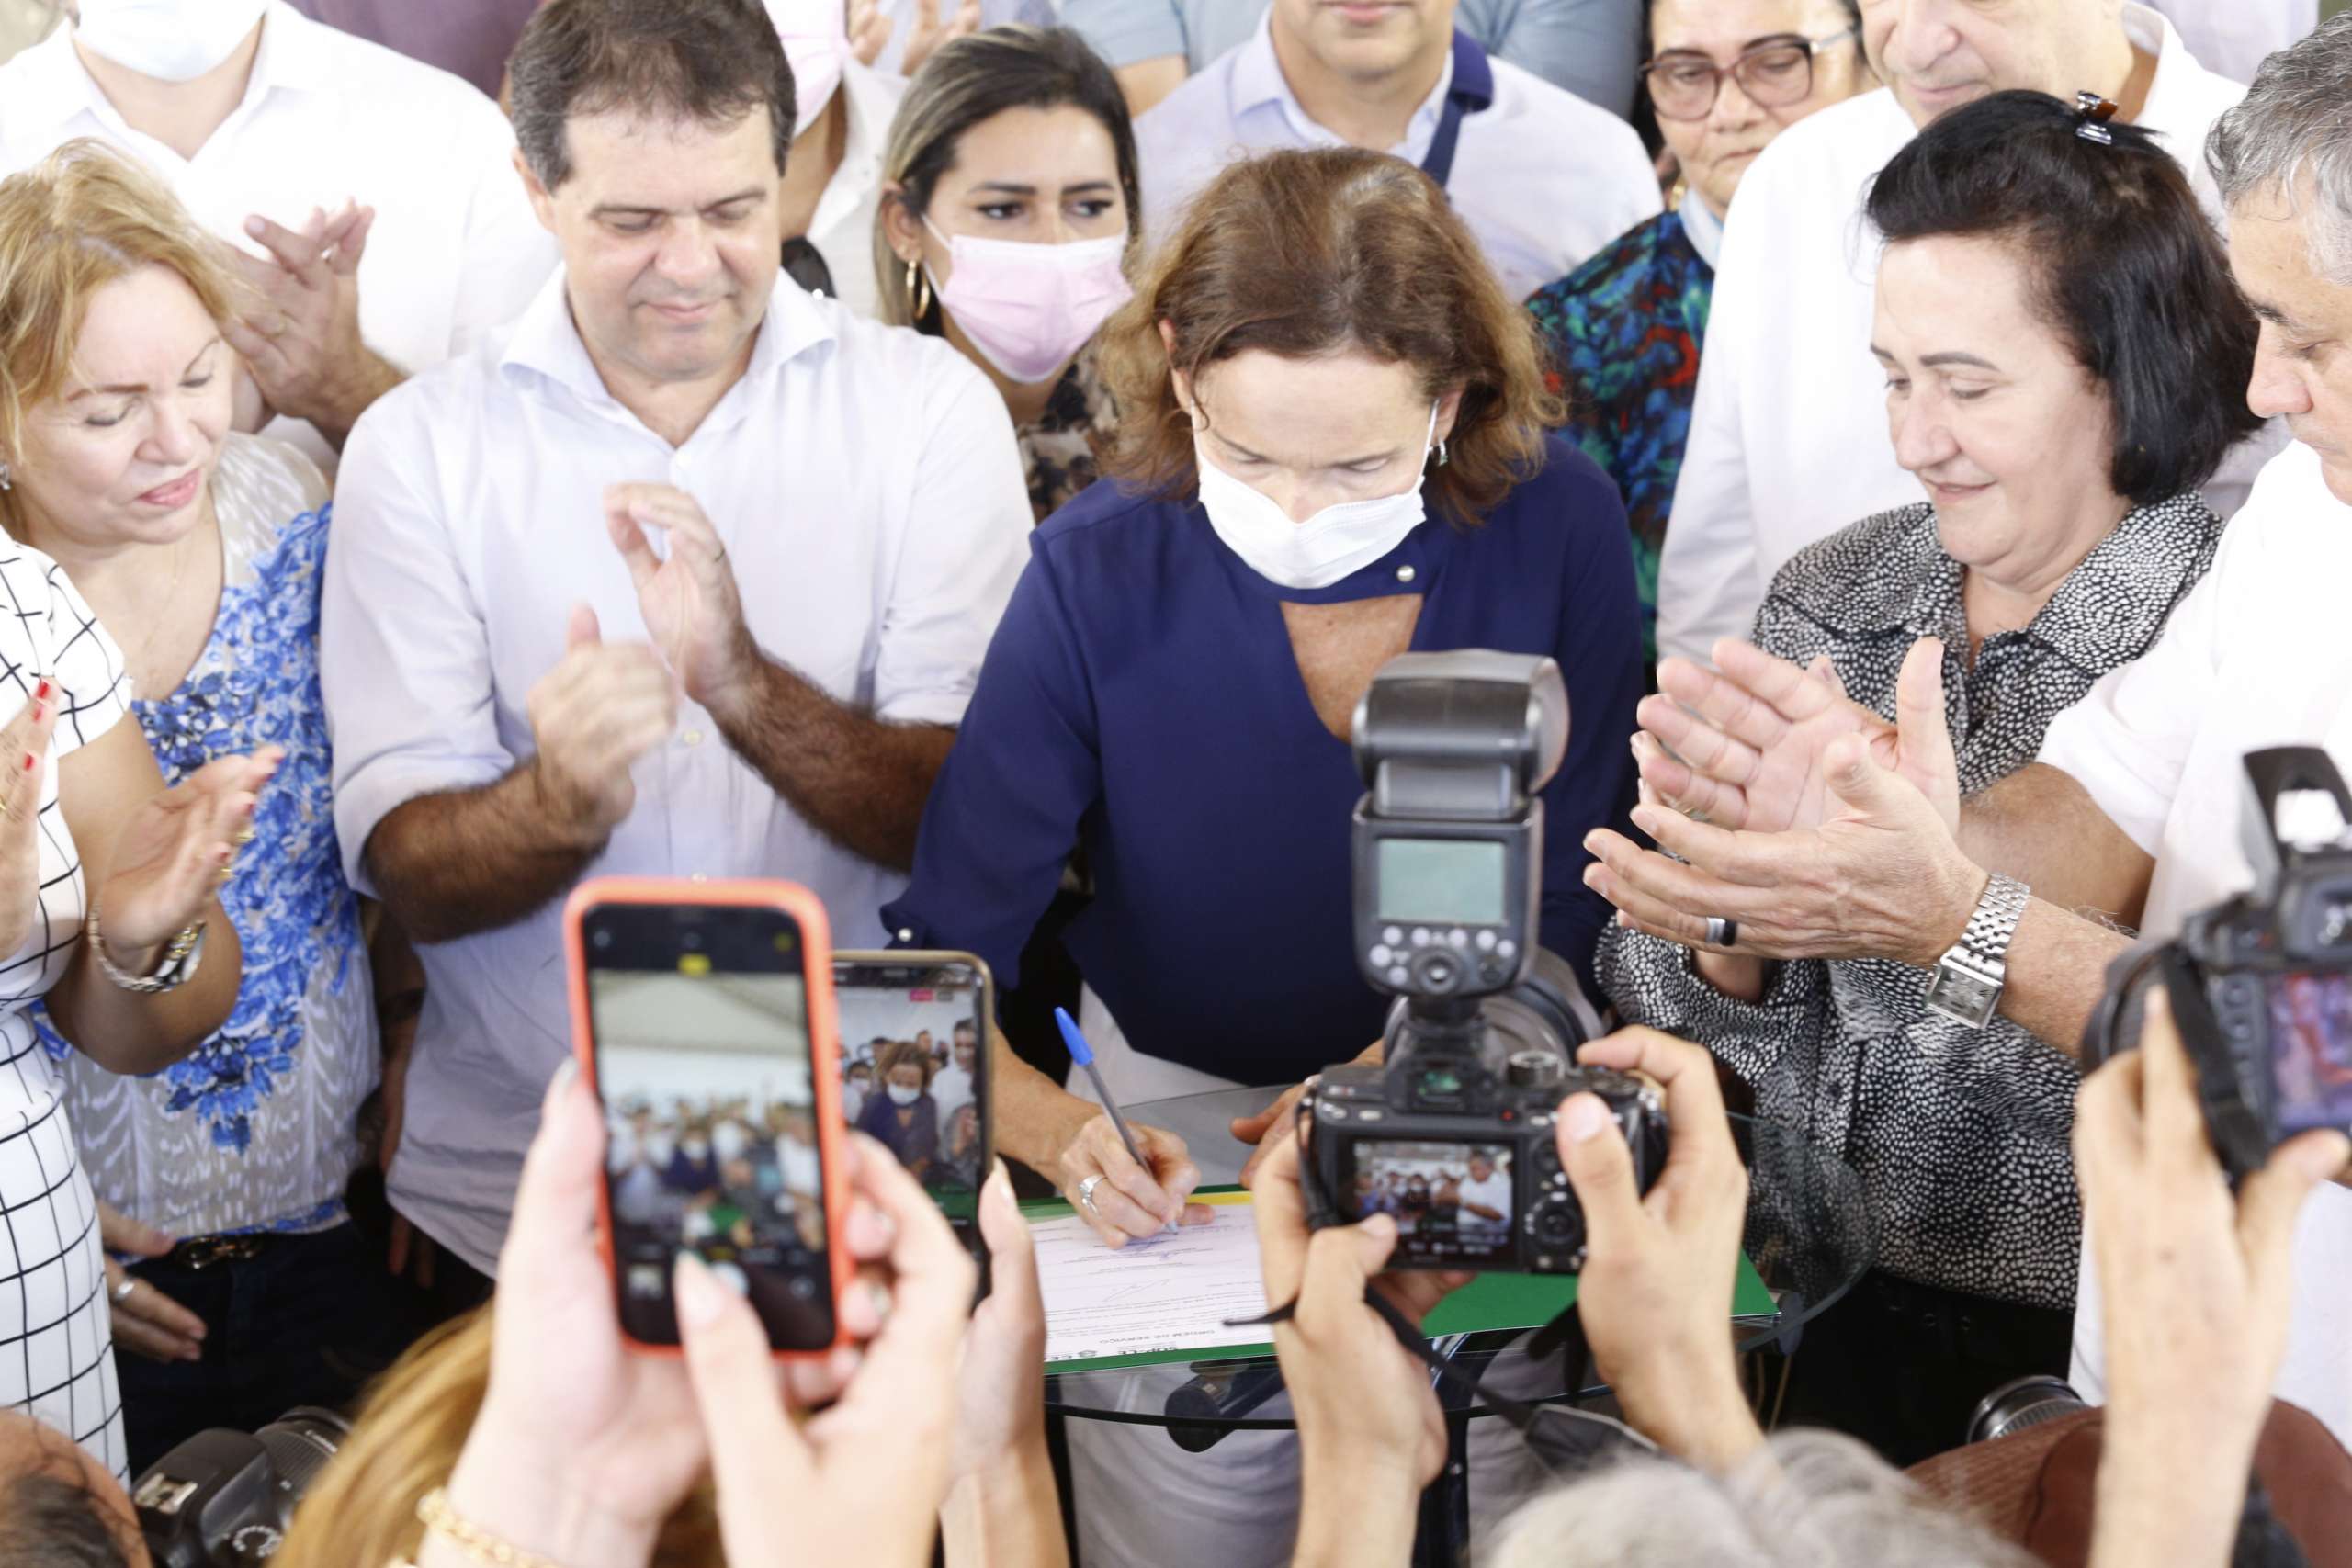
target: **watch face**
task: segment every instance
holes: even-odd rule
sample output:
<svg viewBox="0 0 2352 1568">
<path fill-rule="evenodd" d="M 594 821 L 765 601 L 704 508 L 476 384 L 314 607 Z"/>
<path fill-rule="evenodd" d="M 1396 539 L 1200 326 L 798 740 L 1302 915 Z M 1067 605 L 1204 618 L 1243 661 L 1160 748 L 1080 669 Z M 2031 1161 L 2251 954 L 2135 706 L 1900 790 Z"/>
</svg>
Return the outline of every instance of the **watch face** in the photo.
<svg viewBox="0 0 2352 1568">
<path fill-rule="evenodd" d="M 1927 999 L 1929 1010 L 1973 1028 L 1981 1028 L 1990 1021 L 2004 987 L 2001 981 L 1960 967 L 1948 959 L 1938 968 Z"/>
</svg>

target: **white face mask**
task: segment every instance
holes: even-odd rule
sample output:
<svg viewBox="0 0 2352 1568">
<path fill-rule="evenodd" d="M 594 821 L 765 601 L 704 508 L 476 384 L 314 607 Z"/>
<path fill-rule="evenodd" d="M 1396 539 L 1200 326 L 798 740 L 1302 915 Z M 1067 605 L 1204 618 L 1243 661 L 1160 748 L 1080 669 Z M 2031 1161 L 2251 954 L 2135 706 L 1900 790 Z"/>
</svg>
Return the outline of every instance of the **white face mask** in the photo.
<svg viewBox="0 0 2352 1568">
<path fill-rule="evenodd" d="M 87 49 L 129 70 L 166 82 L 187 82 L 214 70 L 232 55 L 263 17 L 268 0 L 81 0 L 74 35 Z"/>
<path fill-rule="evenodd" d="M 710 1152 L 708 1144 L 701 1140 L 689 1139 L 681 1144 L 681 1151 L 689 1161 L 698 1163 L 704 1160 Z"/>
<path fill-rule="evenodd" d="M 1408 490 L 1394 495 L 1328 506 L 1303 522 L 1294 522 L 1275 501 L 1213 464 L 1197 434 L 1195 447 L 1201 502 L 1217 536 L 1258 574 L 1283 587 L 1304 590 L 1325 588 L 1389 554 L 1426 518 L 1420 476 Z M 1437 406 L 1433 402 L 1422 460 L 1424 470 L 1434 432 Z"/>
<path fill-rule="evenodd" d="M 923 1091 L 919 1088 L 895 1084 L 888 1085 L 888 1097 L 893 1103 L 899 1106 L 911 1106 L 921 1098 Z"/>
</svg>

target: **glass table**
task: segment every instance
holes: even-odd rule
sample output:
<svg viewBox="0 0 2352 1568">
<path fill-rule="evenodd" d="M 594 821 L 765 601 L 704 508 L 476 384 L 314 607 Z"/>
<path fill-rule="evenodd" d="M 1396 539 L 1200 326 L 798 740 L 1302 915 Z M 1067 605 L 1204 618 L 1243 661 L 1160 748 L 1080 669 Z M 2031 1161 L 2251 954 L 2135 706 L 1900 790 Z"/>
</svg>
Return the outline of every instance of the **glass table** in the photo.
<svg viewBox="0 0 2352 1568">
<path fill-rule="evenodd" d="M 1726 1325 L 1739 1352 L 1793 1350 L 1804 1325 L 1839 1300 L 1873 1261 L 1871 1228 L 1858 1178 L 1849 1167 L 1812 1145 L 1795 1128 L 1736 1114 L 1730 1120 L 1751 1184 L 1742 1244 L 1774 1303 L 1771 1312 L 1731 1318 Z M 1075 1373 L 1046 1372 L 1046 1408 L 1069 1418 L 1162 1427 L 1180 1449 L 1202 1453 L 1232 1431 L 1295 1428 L 1276 1360 L 1270 1355 L 1221 1360 L 1205 1355 L 1199 1360 Z M 1606 1396 L 1606 1385 L 1570 1374 L 1567 1356 L 1526 1328 L 1451 1336 L 1431 1341 L 1433 1350 L 1469 1375 L 1526 1404 L 1569 1404 Z M 1184 1137 L 1206 1185 L 1236 1182 L 1252 1149 L 1230 1135 L 1229 1121 L 1261 1111 L 1289 1086 L 1214 1091 L 1127 1107 L 1128 1118 Z M 1432 1380 L 1450 1430 L 1448 1461 L 1423 1497 L 1415 1568 L 1456 1568 L 1468 1561 L 1468 1422 L 1493 1413 L 1447 1380 Z"/>
</svg>

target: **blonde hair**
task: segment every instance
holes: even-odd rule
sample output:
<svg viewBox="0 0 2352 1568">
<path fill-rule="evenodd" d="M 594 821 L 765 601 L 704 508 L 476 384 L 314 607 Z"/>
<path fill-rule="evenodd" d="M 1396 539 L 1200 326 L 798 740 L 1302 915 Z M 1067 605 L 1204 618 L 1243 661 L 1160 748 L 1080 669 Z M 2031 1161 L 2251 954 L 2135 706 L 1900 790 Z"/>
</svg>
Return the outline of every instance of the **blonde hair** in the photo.
<svg viewBox="0 0 2352 1568">
<path fill-rule="evenodd" d="M 216 322 L 230 319 L 243 287 L 230 270 L 219 242 L 204 233 L 173 195 L 154 177 L 95 139 L 68 141 L 37 165 L 0 181 L 0 460 L 18 460 L 28 411 L 60 394 L 72 377 L 75 354 L 89 299 L 102 288 L 149 265 L 164 266 L 181 277 Z M 0 493 L 0 522 L 15 524 Z"/>
<path fill-rule="evenodd" d="M 436 1329 L 417 1343 L 370 1388 L 347 1441 L 307 1495 L 273 1562 L 277 1568 L 368 1568 L 413 1557 L 422 1550 L 423 1529 L 414 1513 L 419 1500 L 449 1479 L 486 1396 L 492 1358 L 493 1307 L 487 1305 Z M 725 1568 L 713 1498 L 707 1484 L 689 1496 L 663 1525 L 652 1561 L 653 1568 Z"/>
</svg>

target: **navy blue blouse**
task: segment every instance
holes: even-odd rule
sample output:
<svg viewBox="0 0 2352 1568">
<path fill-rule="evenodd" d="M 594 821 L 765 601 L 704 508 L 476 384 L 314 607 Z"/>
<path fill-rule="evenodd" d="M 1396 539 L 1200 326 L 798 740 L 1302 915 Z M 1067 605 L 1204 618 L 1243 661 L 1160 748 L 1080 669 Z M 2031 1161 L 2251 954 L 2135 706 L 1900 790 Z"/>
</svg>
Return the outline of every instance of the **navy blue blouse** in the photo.
<svg viewBox="0 0 2352 1568">
<path fill-rule="evenodd" d="M 1287 590 L 1257 575 L 1218 540 L 1196 500 L 1151 499 L 1098 482 L 1041 526 L 922 824 L 910 886 L 883 918 L 914 945 L 975 951 L 1005 987 L 1074 846 L 1083 846 L 1095 896 L 1066 932 L 1068 949 L 1136 1050 L 1242 1082 L 1285 1082 L 1353 1055 L 1380 1034 L 1386 1003 L 1361 977 L 1351 954 L 1350 819 L 1363 789 L 1348 745 L 1324 728 L 1301 678 L 1280 605 L 1424 593 L 1413 649 L 1482 648 L 1556 658 L 1571 697 L 1570 738 L 1563 768 L 1546 791 L 1542 938 L 1586 977 L 1609 907 L 1582 886 L 1583 836 L 1596 825 L 1623 825 L 1634 794 L 1629 743 L 1644 676 L 1640 620 L 1623 510 L 1613 484 L 1567 440 L 1553 439 L 1544 466 L 1472 530 L 1431 517 L 1385 558 L 1321 591 Z"/>
</svg>

